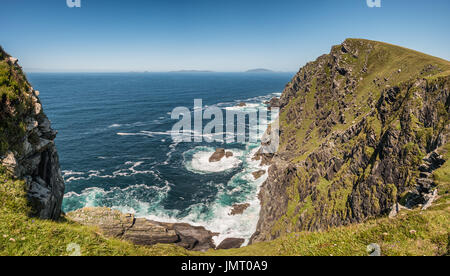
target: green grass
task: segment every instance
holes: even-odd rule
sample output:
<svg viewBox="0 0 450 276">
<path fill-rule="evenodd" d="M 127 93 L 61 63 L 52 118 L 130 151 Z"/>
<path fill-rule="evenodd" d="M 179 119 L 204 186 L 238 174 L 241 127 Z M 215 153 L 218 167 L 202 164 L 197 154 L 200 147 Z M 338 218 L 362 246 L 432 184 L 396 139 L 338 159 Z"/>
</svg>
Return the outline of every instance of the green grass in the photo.
<svg viewBox="0 0 450 276">
<path fill-rule="evenodd" d="M 320 232 L 302 232 L 290 233 L 301 215 L 312 216 L 316 207 L 308 195 L 300 205 L 299 185 L 309 177 L 308 172 L 301 169 L 291 185 L 286 190 L 290 199 L 286 213 L 276 226 L 276 231 L 288 233 L 273 241 L 260 243 L 238 249 L 228 250 L 211 250 L 205 253 L 193 252 L 171 245 L 158 245 L 150 247 L 137 246 L 125 241 L 104 237 L 98 228 L 82 226 L 63 218 L 57 222 L 29 217 L 30 211 L 26 197 L 24 182 L 20 180 L 14 180 L 0 166 L 0 255 L 63 256 L 73 254 L 67 249 L 70 244 L 79 244 L 82 255 L 144 255 L 148 256 L 199 255 L 223 255 L 227 256 L 264 255 L 335 255 L 367 255 L 366 246 L 371 243 L 378 243 L 381 247 L 384 255 L 448 255 L 450 220 L 450 161 L 433 173 L 439 189 L 440 197 L 432 208 L 426 211 L 402 211 L 396 219 L 381 218 L 358 224 L 335 228 Z M 360 83 L 354 98 L 348 97 L 362 108 L 369 93 L 373 93 L 373 97 L 377 99 L 381 92 L 371 81 L 376 77 L 389 78 L 388 85 L 395 85 L 406 81 L 427 65 L 431 64 L 439 68 L 441 72 L 434 71 L 429 75 L 420 76 L 431 82 L 437 82 L 450 75 L 450 62 L 389 44 L 371 41 L 375 49 L 368 58 L 370 62 L 368 72 Z M 0 131 L 0 155 L 8 150 L 21 150 L 17 143 L 24 134 L 25 125 L 22 120 L 30 110 L 30 103 L 24 96 L 24 92 L 28 91 L 29 85 L 20 68 L 11 66 L 2 60 L 8 56 L 0 49 L 0 99 L 13 109 L 0 111 Z M 285 132 L 296 137 L 298 144 L 297 155 L 293 162 L 301 162 L 326 139 L 315 129 L 308 134 L 309 127 L 317 118 L 313 108 L 315 97 L 318 93 L 317 79 L 313 79 L 309 93 L 300 94 L 288 104 L 287 110 L 302 102 L 302 96 L 307 103 L 300 129 L 287 121 L 287 112 L 281 113 L 280 120 Z M 329 198 L 325 198 L 334 182 L 322 178 L 318 185 L 319 197 L 329 208 L 324 215 L 329 216 L 333 212 L 345 212 L 348 197 L 351 192 L 353 179 L 344 174 L 348 166 L 347 162 L 334 178 L 343 180 L 339 188 L 332 191 Z M 425 143 L 433 133 L 433 129 L 425 129 L 413 119 L 417 132 L 417 139 Z M 369 117 L 370 123 L 377 136 L 384 132 L 391 124 L 382 125 L 376 117 Z M 364 54 L 362 50 L 358 59 L 346 54 L 342 62 L 355 64 L 356 69 L 363 67 Z M 346 125 L 336 125 L 333 130 L 343 130 L 358 119 L 353 112 L 346 112 Z M 363 44 L 369 41 L 349 39 L 347 43 Z M 352 146 L 364 137 L 356 137 L 345 146 Z M 450 146 L 448 143 L 444 155 L 446 159 L 450 160 Z M 412 145 L 406 145 L 405 151 L 419 151 Z M 370 156 L 375 153 L 372 148 L 366 147 L 365 152 Z M 325 77 L 331 77 L 329 68 L 325 66 Z M 336 106 L 331 103 L 326 110 L 336 110 Z M 398 128 L 395 121 L 399 115 L 395 115 L 391 125 Z M 397 193 L 395 187 L 387 187 L 392 194 Z M 282 148 L 286 146 L 286 140 L 282 140 Z M 369 173 L 369 167 L 362 174 Z M 401 68 L 403 73 L 396 73 Z"/>
<path fill-rule="evenodd" d="M 147 247 L 137 246 L 121 240 L 107 238 L 101 235 L 99 229 L 92 227 L 86 227 L 64 219 L 58 222 L 37 219 L 29 217 L 30 209 L 26 200 L 24 182 L 17 180 L 13 180 L 5 175 L 4 170 L 0 175 L 0 256 L 66 256 L 73 253 L 66 248 L 71 244 L 79 244 L 82 256 L 100 255 L 117 256 L 128 255 L 164 256 L 179 255 L 187 255 L 190 253 L 181 247 L 166 245 L 158 245 L 151 247 Z"/>
</svg>

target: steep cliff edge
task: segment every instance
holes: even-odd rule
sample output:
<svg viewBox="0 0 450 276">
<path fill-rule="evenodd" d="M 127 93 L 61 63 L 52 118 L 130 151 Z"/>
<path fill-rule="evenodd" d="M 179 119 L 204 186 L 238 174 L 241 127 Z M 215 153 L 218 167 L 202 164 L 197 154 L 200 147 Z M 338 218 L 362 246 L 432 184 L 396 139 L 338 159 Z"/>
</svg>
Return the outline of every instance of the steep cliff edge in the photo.
<svg viewBox="0 0 450 276">
<path fill-rule="evenodd" d="M 302 68 L 285 88 L 280 101 L 280 149 L 271 159 L 268 179 L 263 185 L 260 195 L 262 207 L 256 233 L 252 238 L 252 242 L 270 240 L 291 232 L 306 230 L 324 230 L 329 228 L 363 221 L 367 219 L 395 213 L 402 205 L 411 208 L 429 204 L 435 198 L 437 185 L 432 176 L 433 171 L 443 165 L 442 147 L 449 144 L 450 62 L 400 47 L 379 42 L 349 38 L 343 44 L 333 47 L 330 54 L 322 56 Z"/>
<path fill-rule="evenodd" d="M 31 205 L 32 215 L 45 219 L 58 219 L 61 214 L 61 206 L 65 187 L 59 165 L 59 160 L 54 141 L 57 133 L 51 127 L 50 121 L 44 113 L 39 98 L 39 92 L 34 90 L 28 82 L 19 65 L 18 60 L 10 56 L 0 47 L 0 158 L 1 169 L 5 170 L 16 178 L 25 180 L 27 196 Z"/>
</svg>

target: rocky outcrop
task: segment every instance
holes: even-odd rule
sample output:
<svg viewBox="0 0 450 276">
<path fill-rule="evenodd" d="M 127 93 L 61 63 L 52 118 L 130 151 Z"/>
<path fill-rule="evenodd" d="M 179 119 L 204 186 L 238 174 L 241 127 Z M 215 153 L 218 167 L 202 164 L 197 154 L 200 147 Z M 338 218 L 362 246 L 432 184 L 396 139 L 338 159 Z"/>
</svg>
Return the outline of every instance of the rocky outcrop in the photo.
<svg viewBox="0 0 450 276">
<path fill-rule="evenodd" d="M 230 214 L 231 216 L 243 214 L 245 210 L 249 208 L 250 206 L 250 204 L 246 203 L 244 204 L 234 204 L 232 207 Z"/>
<path fill-rule="evenodd" d="M 392 214 L 403 208 L 427 207 L 437 196 L 436 187 L 432 176 L 433 170 L 442 165 L 443 160 L 439 156 L 440 147 L 449 143 L 450 103 L 450 62 L 396 46 L 373 41 L 350 39 L 332 48 L 331 52 L 304 66 L 286 87 L 280 99 L 280 147 L 276 154 L 257 153 L 254 158 L 270 165 L 268 178 L 262 186 L 259 196 L 262 205 L 256 233 L 252 237 L 251 242 L 270 240 L 289 232 L 305 230 L 314 231 L 363 221 L 370 218 Z"/>
<path fill-rule="evenodd" d="M 91 208 L 87 207 L 67 214 L 68 218 L 73 221 L 85 225 L 99 227 L 102 233 L 107 236 L 127 240 L 135 244 L 140 245 L 149 246 L 157 244 L 172 244 L 183 247 L 189 250 L 200 251 L 205 251 L 216 248 L 212 238 L 217 235 L 207 230 L 203 227 L 197 227 L 182 223 L 165 223 L 153 221 L 142 218 L 137 218 L 131 214 L 124 214 L 119 211 L 108 208 Z"/>
<path fill-rule="evenodd" d="M 274 97 L 269 101 L 265 103 L 267 104 L 269 109 L 274 108 L 279 108 L 281 104 L 280 101 L 280 99 L 276 97 Z"/>
<path fill-rule="evenodd" d="M 263 176 L 266 172 L 265 170 L 261 170 L 257 171 L 252 173 L 252 174 L 255 180 L 256 180 Z"/>
<path fill-rule="evenodd" d="M 220 243 L 221 244 L 217 247 L 218 251 L 220 249 L 228 249 L 239 248 L 243 245 L 245 241 L 244 239 L 234 238 L 228 238 L 226 239 Z"/>
<path fill-rule="evenodd" d="M 25 180 L 29 199 L 33 210 L 31 215 L 46 219 L 58 219 L 61 214 L 61 208 L 65 186 L 60 170 L 58 154 L 54 142 L 57 132 L 51 128 L 51 123 L 43 111 L 38 92 L 31 87 L 17 62 L 17 59 L 11 57 L 0 48 L 0 62 L 3 68 L 8 67 L 8 72 L 2 71 L 4 80 L 1 86 L 3 87 L 0 106 L 0 128 L 2 132 L 0 138 L 3 146 L 0 150 L 0 164 L 16 177 Z M 7 92 L 12 86 L 15 90 L 15 96 Z"/>
</svg>

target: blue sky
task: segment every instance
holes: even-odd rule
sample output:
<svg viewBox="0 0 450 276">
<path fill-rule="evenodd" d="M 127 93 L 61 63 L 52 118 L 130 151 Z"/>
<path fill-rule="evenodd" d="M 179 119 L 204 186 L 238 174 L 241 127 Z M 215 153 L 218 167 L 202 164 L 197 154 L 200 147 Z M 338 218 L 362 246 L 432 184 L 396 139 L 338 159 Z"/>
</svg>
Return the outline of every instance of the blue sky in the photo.
<svg viewBox="0 0 450 276">
<path fill-rule="evenodd" d="M 76 71 L 166 71 L 188 69 L 224 71 L 240 71 L 260 67 L 283 71 L 296 71 L 304 64 L 329 51 L 331 46 L 340 43 L 347 37 L 365 38 L 397 44 L 449 60 L 450 0 L 381 0 L 382 8 L 369 8 L 364 0 L 272 0 L 125 0 L 81 0 L 82 8 L 68 8 L 65 0 L 1 0 L 0 33 L 0 45 L 12 55 L 18 57 L 26 71 L 51 71 L 55 72 Z"/>
</svg>

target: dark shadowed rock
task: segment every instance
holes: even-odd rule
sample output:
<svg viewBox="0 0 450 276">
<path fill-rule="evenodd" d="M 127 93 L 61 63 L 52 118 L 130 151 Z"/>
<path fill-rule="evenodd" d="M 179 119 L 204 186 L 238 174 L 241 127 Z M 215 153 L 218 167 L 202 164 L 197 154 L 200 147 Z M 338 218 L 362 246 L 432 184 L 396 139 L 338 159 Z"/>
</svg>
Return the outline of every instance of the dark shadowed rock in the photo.
<svg viewBox="0 0 450 276">
<path fill-rule="evenodd" d="M 209 162 L 219 162 L 226 154 L 225 149 L 221 148 L 217 148 L 216 150 L 209 159 Z"/>
<path fill-rule="evenodd" d="M 216 248 L 219 249 L 227 249 L 240 248 L 245 241 L 244 239 L 234 238 L 228 238 L 226 239 L 220 243 L 220 245 Z"/>
</svg>

